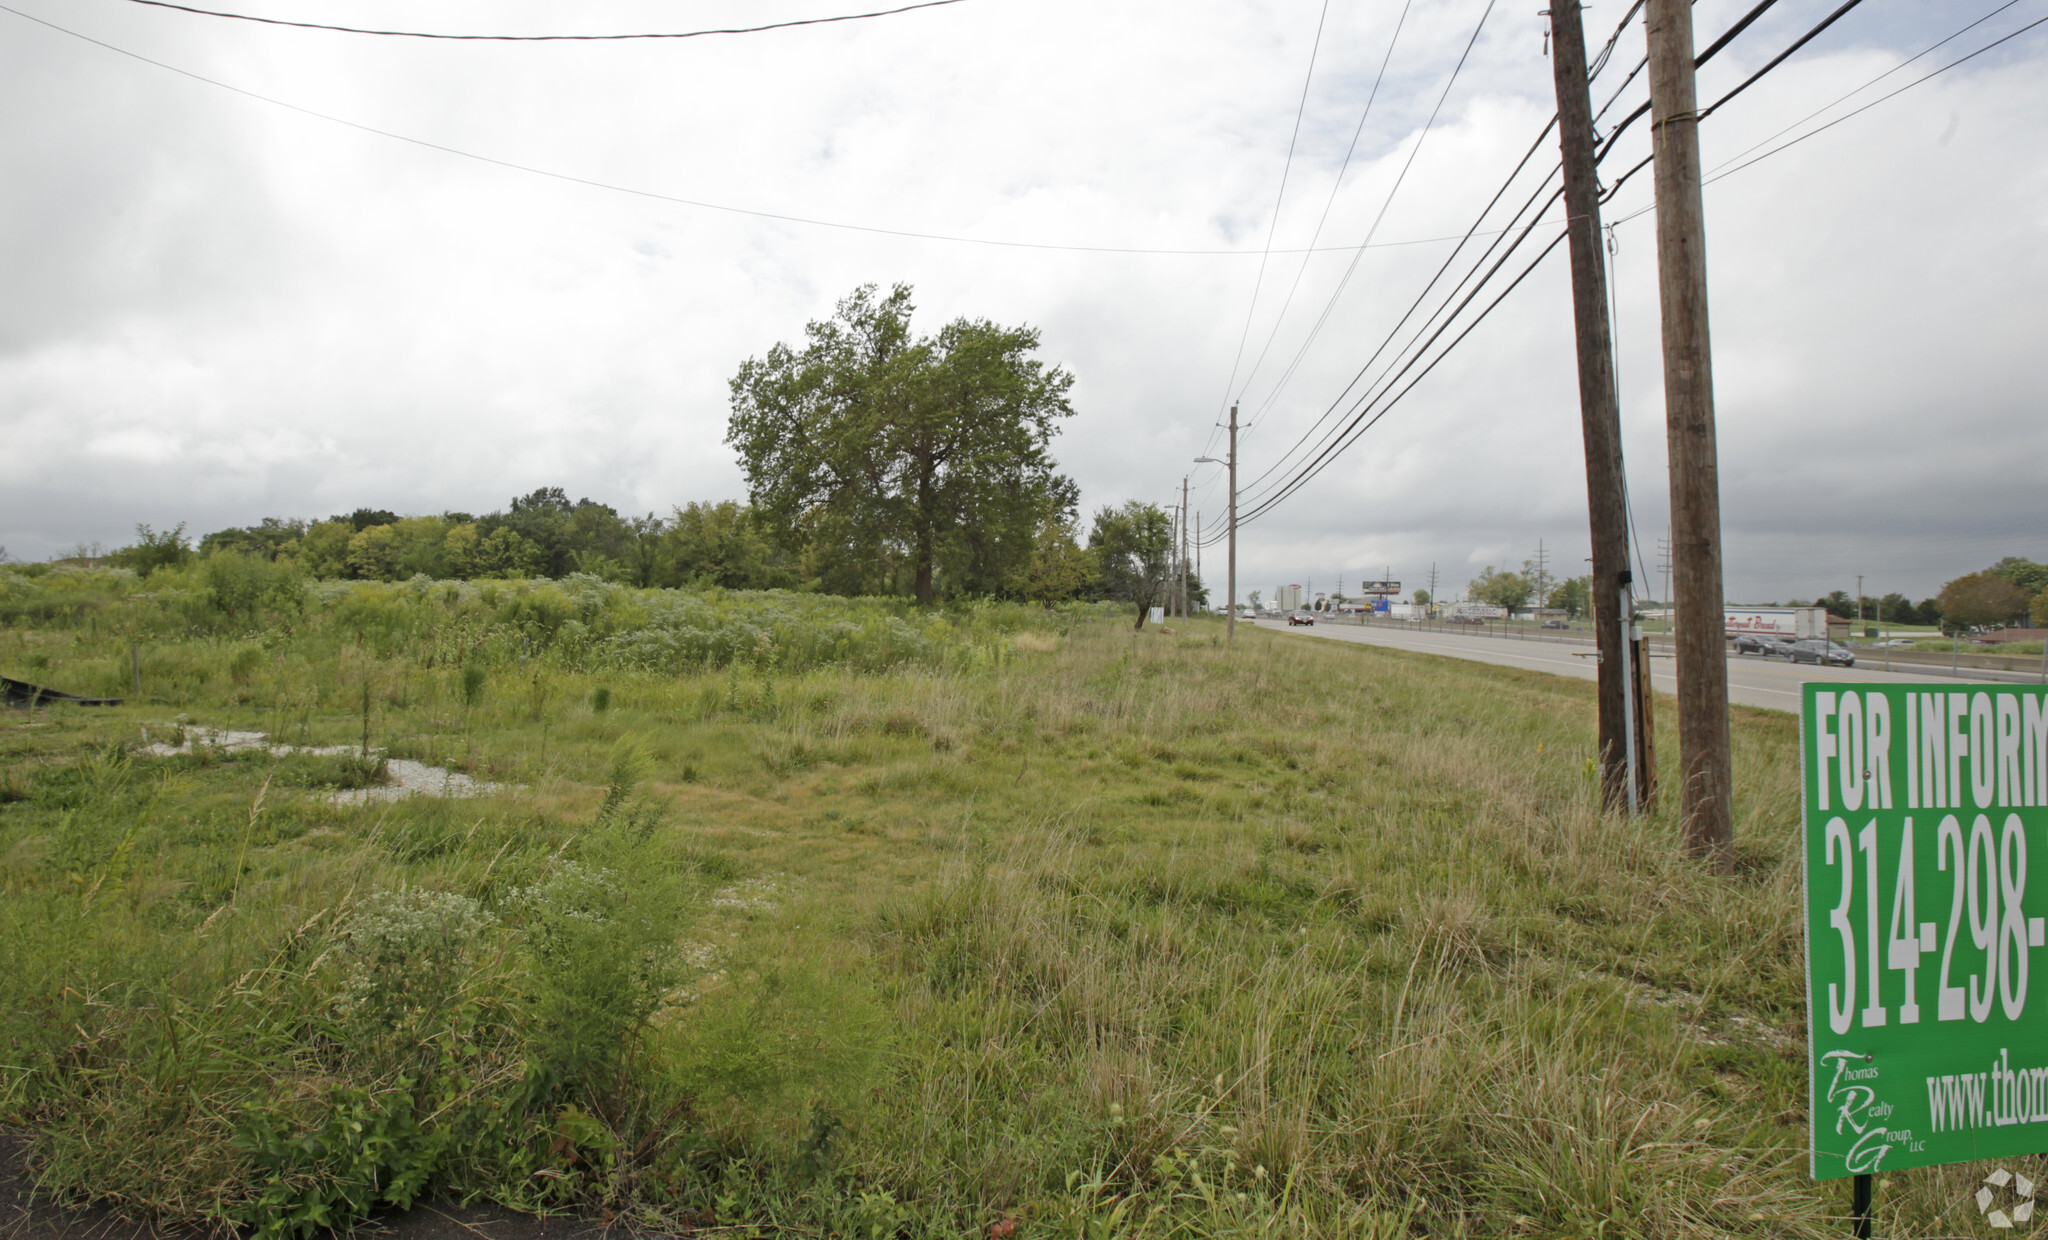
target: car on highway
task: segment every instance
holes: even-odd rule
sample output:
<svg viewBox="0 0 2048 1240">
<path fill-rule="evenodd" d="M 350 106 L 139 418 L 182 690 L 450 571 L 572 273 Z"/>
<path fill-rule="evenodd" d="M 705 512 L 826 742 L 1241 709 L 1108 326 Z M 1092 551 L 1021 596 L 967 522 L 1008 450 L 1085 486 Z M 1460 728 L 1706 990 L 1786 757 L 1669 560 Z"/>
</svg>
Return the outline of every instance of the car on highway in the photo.
<svg viewBox="0 0 2048 1240">
<path fill-rule="evenodd" d="M 1790 658 L 1793 640 L 1771 635 L 1757 635 L 1755 652 L 1765 658 L 1778 657 Z"/>
<path fill-rule="evenodd" d="M 1241 608 L 1236 616 L 1238 620 L 1244 622 L 1252 622 L 1257 620 L 1258 616 L 1257 612 L 1250 608 Z"/>
<path fill-rule="evenodd" d="M 1772 635 L 1755 633 L 1741 633 L 1734 638 L 1733 645 L 1734 652 L 1738 654 L 1769 654 L 1771 647 L 1780 643 L 1780 639 Z"/>
<path fill-rule="evenodd" d="M 1546 619 L 1541 623 L 1541 628 L 1563 630 L 1569 627 L 1568 623 L 1561 619 Z"/>
<path fill-rule="evenodd" d="M 1855 665 L 1854 653 L 1839 643 L 1817 639 L 1807 639 L 1792 643 L 1786 655 L 1793 663 L 1813 663 L 1817 665 L 1851 667 Z"/>
<path fill-rule="evenodd" d="M 1315 622 L 1314 617 L 1311 613 L 1301 610 L 1295 610 L 1288 614 L 1287 621 L 1290 626 L 1313 626 Z"/>
</svg>

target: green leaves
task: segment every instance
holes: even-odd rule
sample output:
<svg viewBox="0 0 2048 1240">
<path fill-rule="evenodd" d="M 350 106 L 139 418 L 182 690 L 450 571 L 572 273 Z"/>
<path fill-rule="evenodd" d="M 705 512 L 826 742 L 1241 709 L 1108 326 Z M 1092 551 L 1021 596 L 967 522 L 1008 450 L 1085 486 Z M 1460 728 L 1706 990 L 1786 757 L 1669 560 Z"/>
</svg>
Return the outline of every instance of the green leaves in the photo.
<svg viewBox="0 0 2048 1240">
<path fill-rule="evenodd" d="M 1137 605 L 1141 612 L 1161 594 L 1168 572 L 1172 542 L 1172 523 L 1167 513 L 1156 505 L 1133 500 L 1118 508 L 1105 508 L 1096 513 L 1088 547 L 1095 558 L 1104 597 Z"/>
<path fill-rule="evenodd" d="M 787 546 L 807 548 L 806 573 L 828 590 L 844 593 L 895 593 L 906 585 L 922 605 L 942 593 L 1015 594 L 1022 591 L 1041 522 L 1073 508 L 1075 490 L 1048 453 L 1058 419 L 1072 415 L 1067 396 L 1073 377 L 1030 356 L 1040 343 L 1036 329 L 961 318 L 927 338 L 911 335 L 911 288 L 896 284 L 885 297 L 868 284 L 841 301 L 832 320 L 810 323 L 801 352 L 779 343 L 760 359 L 747 359 L 731 382 L 733 409 L 726 441 L 739 451 L 755 509 Z"/>
</svg>

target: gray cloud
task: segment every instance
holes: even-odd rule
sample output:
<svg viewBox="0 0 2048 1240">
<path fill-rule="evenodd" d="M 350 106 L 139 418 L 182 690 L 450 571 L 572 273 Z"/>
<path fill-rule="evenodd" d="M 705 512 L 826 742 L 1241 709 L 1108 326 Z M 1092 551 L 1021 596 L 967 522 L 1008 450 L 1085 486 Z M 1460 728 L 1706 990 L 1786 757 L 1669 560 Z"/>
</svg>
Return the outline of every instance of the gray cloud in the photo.
<svg viewBox="0 0 2048 1240">
<path fill-rule="evenodd" d="M 641 511 L 744 490 L 723 437 L 726 380 L 742 358 L 792 337 L 858 282 L 912 281 L 927 323 L 962 313 L 1036 324 L 1080 381 L 1061 456 L 1091 506 L 1135 496 L 1165 501 L 1214 435 L 1258 258 L 1063 253 L 944 244 L 769 221 L 606 193 L 404 145 L 241 98 L 0 14 L 0 161 L 0 434 L 0 542 L 21 556 L 125 538 L 134 521 L 207 528 L 356 507 L 486 509 L 544 483 Z M 24 8 L 143 54 L 323 111 L 479 153 L 665 193 L 885 227 L 1079 244 L 1251 248 L 1264 240 L 1317 4 L 1092 6 L 991 0 L 885 21 L 683 46 L 449 47 L 242 28 L 120 4 L 24 2 Z M 2020 41 L 1707 191 L 1730 593 L 1764 599 L 1855 585 L 1919 594 L 2005 553 L 2048 556 L 2037 489 L 2048 444 L 2040 414 L 2048 41 Z M 1438 573 L 1455 588 L 1486 563 L 1519 562 L 1542 538 L 1565 565 L 1586 554 L 1568 290 L 1559 264 L 1540 272 L 1375 430 L 1291 502 L 1245 530 L 1241 584 Z M 1548 116 L 1548 68 L 1533 17 L 1497 12 L 1380 229 L 1382 241 L 1457 234 Z M 1946 2 L 1850 19 L 1705 127 L 1710 167 L 1977 15 Z M 1313 421 L 1435 268 L 1444 245 L 1370 250 L 1301 367 L 1243 441 L 1249 478 Z M 1378 209 L 1483 5 L 1415 6 L 1323 243 L 1355 243 Z M 1283 247 L 1307 241 L 1384 51 L 1394 6 L 1333 6 L 1278 233 Z M 1665 512 L 1652 228 L 1648 214 L 1618 228 L 1621 361 L 1633 497 L 1650 558 Z M 1246 398 L 1261 407 L 1349 258 L 1316 255 Z M 1702 75 L 1705 97 L 1735 82 L 1826 10 L 1803 0 L 1775 13 Z M 561 29 L 560 6 L 451 2 L 432 11 L 437 28 Z M 673 7 L 647 2 L 582 6 L 578 29 L 665 28 Z M 1248 346 L 1257 355 L 1298 258 L 1270 262 Z M 1699 29 L 1719 30 L 1738 9 L 1730 0 L 1702 0 Z M 1210 524 L 1223 500 L 1208 469 L 1195 476 Z M 1648 202 L 1646 175 L 1623 189 L 1614 218 Z"/>
</svg>

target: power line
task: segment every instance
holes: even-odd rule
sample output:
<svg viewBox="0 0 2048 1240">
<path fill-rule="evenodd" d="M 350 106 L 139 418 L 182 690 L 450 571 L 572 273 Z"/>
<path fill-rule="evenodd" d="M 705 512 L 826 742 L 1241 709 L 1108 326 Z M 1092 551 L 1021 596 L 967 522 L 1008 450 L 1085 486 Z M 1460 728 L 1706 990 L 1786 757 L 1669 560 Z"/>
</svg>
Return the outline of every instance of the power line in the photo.
<svg viewBox="0 0 2048 1240">
<path fill-rule="evenodd" d="M 2018 4 L 2022 0 L 2005 0 L 1989 12 L 1859 86 L 1747 148 L 1722 163 L 1722 168 L 1777 139 L 1924 57 L 1999 14 Z"/>
<path fill-rule="evenodd" d="M 1507 251 L 1403 366 L 1380 382 L 1377 393 L 1369 392 L 1352 406 L 1353 421 L 1326 437 L 1318 454 L 1297 473 L 1255 504 L 1250 516 L 1258 516 L 1278 505 L 1322 470 L 1411 391 L 1551 253 L 1567 234 L 1561 233 L 1420 372 L 1401 391 L 1387 398 L 1394 385 L 1420 362 L 1430 347 L 1455 324 L 1456 317 L 1483 290 L 1485 284 L 1535 226 L 1536 221 L 1531 222 Z M 1427 322 L 1401 351 L 1405 354 L 1428 328 Z M 1366 422 L 1366 413 L 1384 397 L 1387 403 Z M 1442 307 L 1431 315 L 1432 321 L 1443 314 Z M 1240 513 L 1239 524 L 1251 518 Z M 1470 279 L 1469 273 L 1459 284 L 1460 288 Z"/>
<path fill-rule="evenodd" d="M 1264 251 L 1245 249 L 1137 247 L 1049 243 L 935 233 L 860 224 L 736 206 L 638 188 L 495 157 L 355 121 L 241 87 L 142 54 L 1 3 L 0 10 L 116 54 L 240 96 L 371 135 L 511 171 L 648 200 L 785 223 L 925 241 L 1054 252 L 1213 257 L 1256 256 Z M 1443 236 L 1373 243 L 1368 249 L 1397 248 L 1453 241 L 1457 237 Z M 1349 252 L 1358 246 L 1325 246 L 1316 251 L 1278 247 L 1269 253 Z"/>
<path fill-rule="evenodd" d="M 1595 80 L 1604 69 L 1623 32 L 1634 17 L 1644 6 L 1645 0 L 1635 0 L 1588 69 L 1587 76 L 1588 82 Z"/>
<path fill-rule="evenodd" d="M 1863 0 L 1846 0 L 1841 5 L 1765 65 L 1698 114 L 1702 120 L 1747 89 L 1751 85 L 1774 69 L 1858 5 Z"/>
<path fill-rule="evenodd" d="M 1761 1 L 1704 50 L 1694 58 L 1694 70 L 1701 68 L 1766 11 L 1775 4 L 1777 0 L 1759 0 Z M 1651 105 L 1646 98 L 1641 104 L 1620 121 L 1603 142 L 1596 156 L 1596 161 L 1605 158 L 1625 130 L 1637 120 L 1648 113 Z M 1813 37 L 1862 0 L 1848 0 L 1845 4 L 1811 31 L 1797 44 L 1772 62 L 1763 72 L 1767 72 L 1809 39 Z M 1595 117 L 1596 121 L 1621 93 L 1618 89 L 1616 93 Z M 1644 62 L 1637 66 L 1638 73 L 1647 63 L 1647 55 Z M 1701 117 L 1705 117 L 1705 112 L 1700 112 Z M 1629 80 L 1635 77 L 1633 72 Z"/>
<path fill-rule="evenodd" d="M 1344 177 L 1371 113 L 1413 0 L 1404 0 L 1404 4 L 1350 143 L 1336 175 L 1329 195 L 1309 243 L 1311 251 L 1319 239 L 1342 187 Z M 1313 253 L 1304 255 L 1260 353 L 1251 370 L 1245 377 L 1245 387 L 1249 388 L 1276 338 Z"/>
<path fill-rule="evenodd" d="M 1238 347 L 1224 394 L 1226 405 L 1235 386 L 1237 372 L 1255 313 L 1264 273 L 1270 257 L 1284 200 L 1285 191 L 1296 147 L 1327 15 L 1329 0 L 1323 0 L 1315 34 L 1280 179 L 1268 231 Z"/>
<path fill-rule="evenodd" d="M 1723 169 L 1706 178 L 1704 184 L 1710 184 L 1732 175 L 1819 134 L 1874 107 L 1946 72 L 2048 22 L 2048 17 L 2043 17 L 2027 24 L 1992 42 L 1912 81 L 1800 136 L 1731 167 L 1724 164 Z M 1903 65 L 1897 66 L 1875 79 L 1857 88 L 1806 118 L 1823 112 L 1866 88 Z M 1617 225 L 1638 217 L 1654 209 L 1654 202 L 1614 221 Z M 1957 32 L 1958 35 L 1964 31 L 1975 26 L 2009 5 L 2006 5 Z M 1944 43 L 1957 36 L 1952 35 L 1940 42 Z M 1795 122 L 1794 127 L 1803 122 Z M 1934 47 L 1942 45 L 1938 42 Z"/>
<path fill-rule="evenodd" d="M 1481 277 L 1470 293 L 1454 308 L 1450 308 L 1447 317 L 1445 311 L 1450 304 L 1450 299 L 1456 297 L 1458 290 L 1471 280 L 1479 265 L 1486 261 L 1486 255 L 1481 255 L 1474 266 L 1450 293 L 1437 311 L 1433 312 L 1418 332 L 1416 337 L 1412 337 L 1408 345 L 1404 345 L 1397 357 L 1415 347 L 1415 340 L 1420 338 L 1422 332 L 1428 331 L 1430 322 L 1443 318 L 1443 323 L 1420 347 L 1407 362 L 1375 385 L 1379 388 L 1379 395 L 1375 396 L 1370 389 L 1351 409 L 1358 411 L 1344 428 L 1324 437 L 1319 448 L 1314 450 L 1315 456 L 1288 479 L 1269 492 L 1265 498 L 1255 500 L 1249 512 L 1240 512 L 1238 520 L 1241 524 L 1262 514 L 1288 497 L 1302 485 L 1321 472 L 1328 462 L 1344 450 L 1383 416 L 1401 396 L 1405 396 L 1421 378 L 1429 372 L 1459 342 L 1463 340 L 1484 316 L 1500 303 L 1497 297 L 1477 319 L 1455 338 L 1430 364 L 1391 401 L 1368 421 L 1360 424 L 1365 415 L 1392 387 L 1407 371 L 1415 366 L 1432 346 L 1455 321 L 1457 317 L 1499 269 L 1501 265 L 1533 228 L 1536 222 L 1532 220 L 1530 224 L 1522 229 L 1521 235 L 1517 239 L 1485 275 Z M 1771 69 L 1775 68 L 1800 47 L 1823 31 L 1861 0 L 1847 0 L 1844 4 L 1805 35 L 1792 46 L 1775 58 L 1760 72 L 1738 86 L 1719 102 L 1724 102 L 1738 93 Z M 1745 29 L 1754 22 L 1768 9 L 1774 4 L 1776 0 L 1761 0 L 1752 9 L 1727 30 L 1720 37 L 1695 59 L 1695 66 L 1702 64 L 1728 45 Z M 1292 457 L 1306 445 L 1309 439 L 1344 399 L 1344 394 L 1340 393 L 1338 399 L 1309 429 L 1275 464 L 1253 480 L 1253 486 L 1273 473 L 1275 469 Z M 1401 327 L 1428 294 L 1428 286 L 1424 292 L 1410 308 L 1388 337 L 1368 360 L 1366 364 L 1347 386 L 1344 390 L 1347 394 L 1383 351 L 1394 335 L 1399 333 Z M 1601 155 L 1612 149 L 1614 141 L 1624 128 L 1647 109 L 1647 104 L 1627 118 L 1619 125 L 1603 146 Z M 1524 270 L 1509 287 L 1510 290 L 1524 278 L 1557 244 L 1558 240 L 1554 239 L 1529 267 Z M 1455 250 L 1444 266 L 1431 281 L 1431 287 L 1451 262 L 1456 260 Z M 1510 174 L 1509 183 L 1520 171 L 1522 164 L 1518 164 L 1515 172 Z M 1624 26 L 1636 10 L 1632 7 L 1628 15 L 1624 17 Z M 1543 210 L 1547 210 L 1550 202 L 1546 202 L 1544 207 L 1538 210 L 1538 221 Z M 1615 185 L 1605 197 L 1611 197 L 1614 190 L 1618 190 L 1620 182 Z M 1505 191 L 1505 183 L 1500 191 L 1496 193 L 1494 201 L 1498 201 L 1499 193 Z M 1623 176 L 1624 181 L 1638 169 L 1631 169 L 1630 173 Z M 1482 212 L 1475 224 L 1483 220 L 1486 212 Z M 1520 219 L 1523 212 L 1519 210 L 1513 218 Z M 1489 202 L 1486 211 L 1491 211 L 1494 202 Z M 1550 201 L 1555 201 L 1557 195 L 1553 194 Z M 1614 40 L 1611 38 L 1609 42 L 1610 50 Z M 1541 185 L 1536 192 L 1541 194 Z M 1530 157 L 1525 155 L 1523 163 Z M 1620 34 L 1618 27 L 1615 38 Z M 1538 144 L 1543 140 L 1539 135 Z M 1525 202 L 1523 211 L 1528 208 Z M 1494 248 L 1489 246 L 1488 253 Z M 1607 54 L 1603 51 L 1603 60 Z M 1546 126 L 1545 136 L 1549 132 Z M 1544 182 L 1548 184 L 1548 176 Z M 1635 76 L 1631 73 L 1630 80 Z M 1624 89 L 1628 83 L 1624 82 Z"/>
<path fill-rule="evenodd" d="M 1489 0 L 1429 117 L 1367 232 L 1340 281 L 1275 391 L 1274 396 L 1294 372 L 1300 360 L 1328 320 L 1336 302 L 1354 274 L 1363 251 L 1369 246 L 1436 121 L 1494 7 L 1495 0 Z M 1270 396 L 1251 420 L 1247 429 L 1254 429 L 1273 400 Z"/>
<path fill-rule="evenodd" d="M 1751 159 L 1716 174 L 1711 180 L 1718 180 L 1739 171 L 1806 140 L 1882 103 L 2041 25 L 2048 22 L 2048 16 L 2036 20 L 1972 52 L 1843 115 L 1811 131 Z"/>
<path fill-rule="evenodd" d="M 1478 264 L 1483 264 L 1491 253 L 1494 247 L 1490 247 L 1486 253 L 1481 255 L 1474 267 L 1446 294 L 1446 299 L 1418 328 L 1416 332 L 1396 354 L 1396 358 L 1406 355 L 1409 360 L 1374 382 L 1359 399 L 1352 404 L 1350 412 L 1369 406 L 1385 395 L 1406 373 L 1419 363 L 1430 347 L 1453 326 L 1457 318 L 1484 290 L 1485 286 L 1508 260 L 1514 252 L 1540 222 L 1541 213 L 1563 193 L 1561 189 L 1554 192 L 1538 212 L 1538 217 L 1522 228 L 1518 236 L 1474 284 L 1472 276 L 1478 272 Z M 1263 511 L 1269 498 L 1291 493 L 1294 488 L 1295 479 L 1290 479 L 1279 484 L 1265 496 L 1255 501 L 1255 511 Z M 1329 455 L 1331 445 L 1346 434 L 1346 430 L 1339 430 L 1325 436 L 1318 448 L 1318 454 L 1314 459 L 1321 462 Z M 1456 305 L 1452 307 L 1451 302 L 1470 283 L 1470 289 Z M 1551 246 L 1546 248 L 1545 254 L 1557 244 L 1557 239 L 1553 239 Z M 1460 334 L 1457 340 L 1462 340 L 1469 331 L 1469 326 L 1467 331 Z M 1297 449 L 1305 442 L 1307 437 L 1303 436 L 1303 441 L 1297 443 Z M 1432 323 L 1438 324 L 1433 332 L 1429 331 Z M 1274 471 L 1269 469 L 1261 478 L 1268 476 Z M 1345 399 L 1341 394 L 1337 403 L 1341 403 Z M 1526 202 L 1522 210 L 1526 211 L 1528 205 Z M 1428 339 L 1423 339 L 1424 333 L 1428 333 Z M 1430 369 L 1434 368 L 1435 363 L 1431 362 Z M 1567 234 L 1559 233 L 1560 239 Z M 1416 341 L 1421 341 L 1419 349 Z M 1356 425 L 1355 417 L 1351 425 Z M 1538 193 L 1544 188 L 1539 186 Z M 1547 176 L 1544 185 L 1548 184 Z M 1518 276 L 1516 283 L 1521 282 Z M 1358 382 L 1355 377 L 1352 383 Z M 1399 331 L 1398 324 L 1395 331 Z M 1391 343 L 1391 337 L 1387 343 Z M 1384 342 L 1381 349 L 1385 347 Z"/>
<path fill-rule="evenodd" d="M 1561 232 L 1433 360 L 1367 420 L 1363 420 L 1368 407 L 1362 408 L 1352 424 L 1340 433 L 1349 437 L 1325 449 L 1315 461 L 1280 491 L 1254 508 L 1250 514 L 1239 514 L 1239 525 L 1244 524 L 1283 502 L 1322 471 L 1325 467 L 1389 412 L 1502 303 L 1506 297 L 1558 247 L 1568 234 Z"/>
<path fill-rule="evenodd" d="M 1489 304 L 1483 312 L 1441 351 L 1437 355 L 1426 368 L 1389 400 L 1369 420 L 1365 420 L 1365 415 L 1376 398 L 1368 397 L 1353 407 L 1359 411 L 1350 424 L 1324 441 L 1325 445 L 1315 459 L 1307 464 L 1283 485 L 1264 499 L 1255 504 L 1249 512 L 1240 513 L 1237 522 L 1241 525 L 1267 512 L 1289 497 L 1317 475 L 1325 467 L 1374 425 L 1404 397 L 1446 356 L 1498 305 L 1514 289 L 1556 246 L 1561 237 L 1553 240 L 1537 258 L 1517 276 L 1515 281 Z M 1730 175 L 1802 141 L 1838 124 L 1889 99 L 1991 50 L 2048 22 L 2048 17 L 2044 17 L 2028 24 L 1949 63 L 1857 109 L 1791 141 L 1717 174 L 1712 180 L 1717 180 L 1724 176 Z M 1818 27 L 1796 42 L 1793 47 L 1771 61 L 1771 68 L 1783 62 L 1790 54 L 1808 41 L 1848 9 L 1861 0 L 1849 0 L 1851 1 L 1822 22 Z M 1973 28 L 2010 5 L 2004 5 L 1965 27 L 1926 50 L 1930 51 L 1951 40 L 1969 29 Z M 1842 99 L 1850 97 L 1903 66 L 1896 66 L 1890 70 L 1846 95 Z M 1755 75 L 1717 102 L 1715 106 L 1729 98 L 1755 80 Z M 1652 209 L 1653 204 L 1614 223 L 1618 224 Z M 1724 38 L 1716 43 L 1709 51 L 1716 51 L 1728 41 Z M 1419 353 L 1408 364 L 1411 368 L 1421 355 Z M 1819 111 L 1823 112 L 1836 104 L 1830 104 Z M 1423 347 L 1424 352 L 1428 349 L 1429 343 L 1425 343 Z M 1453 320 L 1459 311 L 1452 311 Z M 1443 329 L 1439 329 L 1437 336 L 1441 335 Z M 1491 279 L 1491 271 L 1486 278 Z M 1918 55 L 1925 55 L 1925 50 Z M 1430 343 L 1437 338 L 1433 336 Z M 1382 388 L 1383 395 L 1387 389 Z M 1610 189 L 1608 197 L 1613 193 Z M 1525 237 L 1528 229 L 1524 229 Z M 1919 59 L 1917 54 L 1913 59 Z M 1615 188 L 1620 188 L 1618 182 Z M 1839 103 L 1841 98 L 1834 102 Z M 1459 310 L 1463 308 L 1462 303 Z"/>
<path fill-rule="evenodd" d="M 1476 218 L 1452 252 L 1365 364 L 1318 418 L 1276 462 L 1253 481 L 1253 485 L 1271 473 L 1293 455 L 1338 408 L 1352 388 L 1391 342 L 1461 252 L 1465 243 L 1475 236 L 1504 236 L 1515 229 L 1515 223 L 1527 209 L 1528 203 L 1512 217 L 1509 225 L 1504 229 L 1481 231 L 1479 226 L 1539 148 L 1557 121 L 1554 113 L 1543 130 Z M 1341 284 L 1331 295 L 1309 336 L 1302 344 L 1273 390 L 1261 404 L 1255 415 L 1255 421 L 1270 409 L 1298 369 L 1315 337 L 1333 311 L 1336 300 L 1345 286 Z M 1599 73 L 1612 49 L 1642 6 L 1643 0 L 1635 0 L 1611 34 L 1601 55 L 1600 63 L 1589 70 L 1589 80 Z M 1483 263 L 1494 247 L 1490 246 L 1474 261 L 1473 272 Z M 1647 63 L 1647 55 L 1623 83 L 1622 90 Z M 1447 302 L 1470 277 L 1469 273 L 1446 297 Z M 1540 186 L 1531 196 L 1531 200 L 1542 191 Z M 1350 273 L 1347 269 L 1345 280 L 1349 279 Z M 1352 267 L 1356 267 L 1356 255 Z"/>
<path fill-rule="evenodd" d="M 282 27 L 362 35 L 455 41 L 537 42 L 576 41 L 678 40 L 711 36 L 749 34 L 799 27 L 857 21 L 961 3 L 965 0 L 927 0 L 887 10 L 795 20 L 748 27 L 710 29 L 670 33 L 642 33 L 537 35 L 463 34 L 363 28 L 295 21 L 199 8 L 162 0 L 130 0 L 130 3 L 202 16 Z"/>
<path fill-rule="evenodd" d="M 1379 345 L 1316 420 L 1297 438 L 1296 442 L 1269 467 L 1251 480 L 1244 489 L 1253 488 L 1285 464 L 1345 402 L 1351 391 L 1362 379 L 1427 298 L 1438 282 L 1456 260 L 1465 243 L 1477 234 L 1477 225 L 1485 219 L 1548 136 L 1555 123 L 1554 115 L 1518 164 L 1474 221 L 1474 225 L 1411 303 L 1407 310 L 1388 332 Z M 1491 254 L 1506 234 L 1515 231 L 1516 225 L 1548 183 L 1554 169 L 1510 218 L 1508 226 L 1494 233 L 1495 241 L 1474 260 L 1474 265 L 1446 295 L 1445 305 L 1452 299 Z M 1424 321 L 1423 330 L 1427 331 L 1427 324 L 1442 312 L 1440 307 Z"/>
</svg>

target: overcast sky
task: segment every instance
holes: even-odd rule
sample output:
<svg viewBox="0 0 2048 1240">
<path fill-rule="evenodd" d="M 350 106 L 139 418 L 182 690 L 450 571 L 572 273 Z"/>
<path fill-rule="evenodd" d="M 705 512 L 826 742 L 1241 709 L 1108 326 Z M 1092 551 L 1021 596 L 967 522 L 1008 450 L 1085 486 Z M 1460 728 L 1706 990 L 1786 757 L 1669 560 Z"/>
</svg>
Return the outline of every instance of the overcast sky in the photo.
<svg viewBox="0 0 2048 1240">
<path fill-rule="evenodd" d="M 1169 501 L 1191 467 L 1205 529 L 1221 520 L 1214 427 L 1229 397 L 1243 397 L 1245 489 L 1324 413 L 1452 249 L 1554 108 L 1540 20 L 1527 6 L 1496 5 L 1432 127 L 1427 123 L 1487 0 L 1414 0 L 1391 54 L 1398 0 L 1330 0 L 1273 244 L 1328 248 L 1262 262 L 1322 0 L 978 0 L 861 22 L 682 42 L 450 43 L 271 28 L 104 0 L 3 0 L 0 54 L 0 544 L 19 559 L 130 540 L 136 522 L 193 530 L 357 508 L 486 511 L 543 484 L 640 512 L 745 494 L 724 434 L 732 372 L 863 282 L 914 284 L 923 329 L 962 314 L 1040 327 L 1045 357 L 1074 371 L 1076 410 L 1055 450 L 1090 509 L 1129 498 Z M 1752 602 L 1864 587 L 1920 595 L 2009 553 L 2047 559 L 2048 25 L 1706 189 L 1728 595 Z M 1543 543 L 1559 571 L 1581 572 L 1588 542 L 1564 247 L 1316 481 L 1242 531 L 1239 590 L 1393 575 L 1453 593 L 1486 564 L 1517 564 Z M 2002 0 L 1870 0 L 1701 128 L 1709 171 L 1994 9 Z M 860 11 L 870 0 L 438 0 L 221 0 L 219 7 L 283 18 L 458 32 L 577 33 L 688 29 Z M 1614 198 L 1620 371 L 1632 504 L 1653 577 L 1667 509 L 1653 232 L 1647 171 Z M 653 194 L 870 228 L 1051 245 L 1236 253 L 1106 253 L 926 240 L 761 218 L 536 175 L 336 124 L 126 56 L 77 35 L 303 109 L 485 157 Z M 1834 7 L 1834 0 L 1785 0 L 1701 73 L 1704 101 L 1748 75 Z M 1784 137 L 1792 137 L 2040 17 L 2048 0 L 2023 1 Z M 1603 101 L 1642 54 L 1639 20 L 1594 88 Z M 1699 0 L 1702 47 L 1750 2 Z M 1610 181 L 1648 149 L 1639 123 L 1602 172 Z M 1389 67 L 1340 186 L 1338 172 L 1383 59 Z M 1556 158 L 1547 144 L 1510 198 L 1521 201 Z M 1596 46 L 1627 6 L 1590 11 Z M 1639 77 L 1603 125 L 1642 98 Z"/>
</svg>

